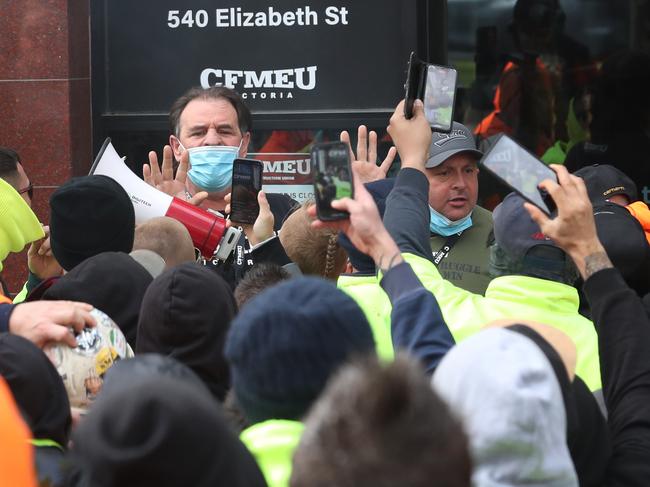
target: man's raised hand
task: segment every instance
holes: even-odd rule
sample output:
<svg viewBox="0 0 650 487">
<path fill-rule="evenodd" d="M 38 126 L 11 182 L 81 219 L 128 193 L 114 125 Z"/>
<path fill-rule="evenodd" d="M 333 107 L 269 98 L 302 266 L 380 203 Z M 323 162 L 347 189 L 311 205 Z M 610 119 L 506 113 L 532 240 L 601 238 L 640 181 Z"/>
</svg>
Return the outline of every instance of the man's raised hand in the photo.
<svg viewBox="0 0 650 487">
<path fill-rule="evenodd" d="M 165 145 L 163 149 L 163 157 L 162 170 L 158 162 L 158 157 L 155 151 L 149 151 L 149 164 L 143 164 L 143 174 L 145 182 L 166 194 L 188 201 L 191 204 L 198 206 L 208 197 L 208 193 L 203 191 L 197 193 L 188 199 L 186 185 L 189 166 L 189 155 L 188 151 L 183 151 L 178 169 L 175 177 L 173 173 L 173 153 L 170 145 Z"/>
<path fill-rule="evenodd" d="M 604 248 L 598 238 L 593 214 L 593 210 L 584 181 L 580 178 L 570 174 L 563 165 L 550 165 L 556 173 L 559 181 L 545 180 L 540 184 L 540 188 L 545 190 L 551 196 L 557 207 L 558 213 L 556 217 L 551 219 L 537 207 L 527 202 L 524 205 L 530 216 L 540 227 L 543 234 L 550 238 L 572 258 L 584 279 L 599 269 L 595 267 L 589 268 L 589 262 L 598 262 L 598 266 L 612 267 Z"/>
<path fill-rule="evenodd" d="M 394 146 L 390 148 L 385 159 L 378 166 L 377 147 L 377 133 L 373 131 L 368 132 L 367 128 L 364 124 L 358 127 L 357 149 L 356 156 L 352 149 L 349 134 L 346 130 L 340 133 L 340 141 L 348 145 L 350 154 L 351 164 L 355 169 L 359 179 L 364 183 L 385 179 L 390 168 L 394 161 L 397 151 Z"/>
<path fill-rule="evenodd" d="M 390 119 L 389 125 L 387 129 L 395 145 L 400 156 L 402 168 L 409 167 L 424 171 L 424 167 L 428 157 L 432 135 L 430 126 L 424 115 L 424 106 L 421 100 L 415 100 L 413 117 L 407 120 L 404 115 L 404 99 L 398 105 Z"/>
</svg>

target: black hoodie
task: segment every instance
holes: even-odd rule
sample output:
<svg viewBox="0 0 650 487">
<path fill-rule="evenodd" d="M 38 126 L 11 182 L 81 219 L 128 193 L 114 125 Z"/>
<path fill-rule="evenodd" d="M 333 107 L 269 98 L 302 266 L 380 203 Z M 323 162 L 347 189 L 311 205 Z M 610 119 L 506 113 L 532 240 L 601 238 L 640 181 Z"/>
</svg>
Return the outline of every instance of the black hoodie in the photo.
<svg viewBox="0 0 650 487">
<path fill-rule="evenodd" d="M 192 383 L 168 375 L 153 372 L 145 377 L 138 373 L 133 377 L 123 376 L 118 386 L 103 391 L 91 410 L 74 434 L 70 461 L 80 472 L 75 485 L 86 487 L 140 486 L 201 487 L 223 486 L 236 487 L 265 487 L 266 483 L 254 459 L 241 442 L 229 428 L 218 405 L 206 391 Z"/>
<path fill-rule="evenodd" d="M 223 353 L 224 343 L 231 321 L 237 309 L 233 294 L 227 283 L 215 273 L 195 263 L 186 263 L 163 272 L 151 283 L 143 299 L 138 326 L 138 336 L 136 346 L 136 353 L 157 353 L 170 356 L 185 364 L 198 375 L 216 398 L 223 402 L 230 383 L 229 369 Z"/>
<path fill-rule="evenodd" d="M 118 326 L 124 334 L 130 346 L 135 349 L 137 324 L 139 312 L 143 296 L 152 279 L 148 271 L 127 254 L 119 252 L 105 252 L 89 258 L 79 264 L 49 287 L 43 294 L 43 300 L 69 300 L 85 302 L 90 304 L 107 314 Z"/>
<path fill-rule="evenodd" d="M 46 444 L 37 447 L 35 451 L 36 469 L 40 481 L 54 486 L 61 485 L 63 478 L 61 466 L 63 451 L 67 446 L 71 423 L 70 405 L 64 384 L 53 364 L 41 350 L 28 340 L 19 336 L 3 333 L 0 337 L 0 373 L 8 383 L 16 402 L 31 430 L 34 439 L 54 441 L 59 446 Z"/>
</svg>

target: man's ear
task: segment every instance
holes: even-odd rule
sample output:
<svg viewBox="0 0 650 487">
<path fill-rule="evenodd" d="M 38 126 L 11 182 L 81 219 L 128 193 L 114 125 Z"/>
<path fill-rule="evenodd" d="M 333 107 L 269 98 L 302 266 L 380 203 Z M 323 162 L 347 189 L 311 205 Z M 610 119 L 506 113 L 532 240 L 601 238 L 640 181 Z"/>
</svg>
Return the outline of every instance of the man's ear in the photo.
<svg viewBox="0 0 650 487">
<path fill-rule="evenodd" d="M 240 152 L 241 158 L 246 158 L 246 157 L 248 153 L 248 146 L 250 142 L 250 132 L 246 132 L 246 133 L 242 138 L 242 142 Z"/>
<path fill-rule="evenodd" d="M 182 151 L 179 139 L 174 135 L 170 135 L 169 140 L 169 145 L 171 146 L 173 153 L 174 157 L 176 161 L 180 162 Z"/>
</svg>

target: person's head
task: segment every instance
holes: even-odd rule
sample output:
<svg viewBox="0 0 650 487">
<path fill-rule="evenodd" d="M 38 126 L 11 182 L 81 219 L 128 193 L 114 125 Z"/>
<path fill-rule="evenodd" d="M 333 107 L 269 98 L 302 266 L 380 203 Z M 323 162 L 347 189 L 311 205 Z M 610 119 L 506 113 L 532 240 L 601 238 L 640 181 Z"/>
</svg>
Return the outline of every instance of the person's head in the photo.
<svg viewBox="0 0 650 487">
<path fill-rule="evenodd" d="M 375 359 L 356 362 L 345 367 L 332 379 L 306 419 L 304 432 L 294 455 L 290 487 L 341 487 L 353 485 L 420 487 L 440 486 L 453 487 L 470 487 L 471 467 L 467 439 L 460 424 L 453 416 L 447 406 L 431 388 L 422 369 L 412 361 L 399 356 L 395 362 L 385 365 Z"/>
<path fill-rule="evenodd" d="M 252 119 L 250 111 L 239 94 L 235 91 L 226 87 L 213 87 L 206 89 L 198 87 L 192 87 L 174 102 L 170 110 L 169 118 L 171 131 L 170 144 L 178 161 L 183 150 L 179 143 L 186 149 L 194 147 L 215 145 L 236 146 L 241 146 L 240 156 L 245 158 L 250 140 L 250 132 L 252 128 Z"/>
<path fill-rule="evenodd" d="M 145 293 L 152 280 L 151 274 L 128 254 L 120 252 L 104 252 L 88 258 L 76 266 L 50 286 L 43 294 L 42 300 L 68 300 L 88 303 L 101 310 L 111 317 L 122 331 L 131 347 L 135 347 L 138 320 L 141 306 Z"/>
<path fill-rule="evenodd" d="M 166 264 L 166 268 L 170 268 L 185 262 L 192 262 L 196 260 L 194 246 L 192 239 L 186 227 L 177 220 L 167 217 L 156 217 L 136 226 L 133 246 L 133 250 L 146 249 L 155 252 L 163 258 Z"/>
<path fill-rule="evenodd" d="M 577 362 L 577 347 L 569 336 L 555 327 L 541 323 L 523 320 L 501 319 L 488 324 L 485 328 L 503 328 L 518 333 L 531 340 L 546 357 L 553 370 L 562 394 L 567 421 L 567 443 L 580 485 L 601 485 L 604 481 L 607 465 L 611 456 L 611 443 L 606 420 L 595 397 L 581 378 L 575 374 Z"/>
<path fill-rule="evenodd" d="M 355 301 L 326 280 L 310 277 L 301 277 L 284 282 L 265 290 L 246 305 L 234 320 L 226 341 L 225 353 L 232 372 L 232 385 L 238 403 L 249 422 L 253 424 L 272 419 L 300 420 L 322 391 L 331 375 L 348 360 L 356 355 L 375 355 L 375 344 L 371 329 L 363 312 Z"/>
<path fill-rule="evenodd" d="M 134 357 L 119 361 L 108 370 L 105 376 L 102 391 L 103 394 L 111 395 L 114 391 L 124 387 L 124 385 L 135 380 L 142 379 L 146 379 L 153 376 L 162 376 L 178 380 L 191 385 L 196 388 L 209 393 L 209 390 L 197 375 L 186 365 L 171 357 L 153 353 L 145 353 Z"/>
<path fill-rule="evenodd" d="M 230 384 L 229 369 L 223 354 L 224 343 L 231 321 L 236 314 L 237 308 L 231 289 L 223 279 L 214 272 L 195 263 L 185 263 L 167 270 L 151 282 L 143 298 L 138 325 L 136 348 L 136 353 L 157 353 L 169 356 L 185 364 L 199 376 L 217 399 L 223 401 Z"/>
<path fill-rule="evenodd" d="M 554 281 L 566 284 L 573 285 L 578 276 L 576 268 L 569 256 L 550 239 L 541 232 L 538 225 L 533 221 L 524 207 L 523 197 L 511 192 L 495 209 L 493 213 L 494 226 L 493 231 L 494 242 L 486 242 L 490 247 L 489 266 L 490 274 L 494 277 L 505 275 L 521 275 Z"/>
<path fill-rule="evenodd" d="M 89 257 L 107 251 L 130 253 L 133 247 L 135 224 L 135 212 L 130 197 L 122 187 L 110 177 L 101 175 L 92 175 L 72 179 L 60 186 L 50 197 L 50 238 L 52 251 L 56 259 L 67 272 Z"/>
<path fill-rule="evenodd" d="M 628 285 L 642 296 L 650 291 L 650 250 L 644 229 L 639 221 L 624 207 L 618 204 L 608 202 L 594 205 L 593 212 L 598 237 L 614 267 L 618 269 Z"/>
<path fill-rule="evenodd" d="M 311 221 L 306 210 L 315 203 L 308 201 L 290 215 L 283 224 L 280 231 L 280 240 L 288 256 L 300 269 L 303 274 L 324 277 L 335 281 L 344 270 L 347 259 L 346 251 L 339 245 L 337 232 L 327 229 L 314 229 L 311 225 Z"/>
<path fill-rule="evenodd" d="M 624 173 L 619 169 L 613 166 L 605 164 L 600 165 L 597 164 L 589 166 L 582 167 L 573 174 L 580 177 L 584 180 L 589 196 L 589 198 L 593 205 L 601 204 L 607 202 L 615 203 L 622 206 L 626 206 L 639 199 L 636 184 Z"/>
<path fill-rule="evenodd" d="M 0 178 L 0 272 L 3 268 L 2 262 L 10 252 L 21 252 L 27 244 L 44 237 L 44 231 L 38 219 L 26 202 L 10 184 Z"/>
<path fill-rule="evenodd" d="M 567 421 L 562 393 L 555 371 L 547 358 L 534 341 L 518 332 L 507 329 L 488 329 L 460 342 L 446 354 L 432 377 L 432 387 L 460 417 L 468 437 L 473 464 L 472 484 L 501 486 L 524 485 L 548 485 L 568 487 L 577 487 L 578 481 L 567 444 Z"/>
<path fill-rule="evenodd" d="M 552 46 L 554 37 L 564 29 L 565 14 L 558 0 L 517 0 L 513 10 L 513 27 L 518 47 L 523 51 L 537 54 L 548 51 Z"/>
<path fill-rule="evenodd" d="M 285 280 L 289 280 L 291 276 L 287 270 L 274 263 L 262 262 L 252 267 L 238 283 L 234 293 L 237 304 L 240 309 L 248 301 L 266 289 Z"/>
<path fill-rule="evenodd" d="M 457 221 L 469 215 L 476 205 L 478 196 L 478 168 L 477 163 L 482 154 L 477 148 L 473 134 L 462 124 L 454 122 L 450 134 L 434 132 L 428 158 L 425 167 L 425 173 L 429 181 L 429 204 L 431 208 L 451 221 Z"/>
<path fill-rule="evenodd" d="M 70 461 L 80 485 L 91 485 L 99 487 L 114 487 L 128 485 L 151 487 L 164 485 L 172 487 L 208 485 L 226 485 L 236 487 L 266 487 L 266 483 L 260 470 L 252 456 L 226 423 L 221 409 L 208 392 L 194 383 L 168 374 L 151 371 L 145 375 L 136 373 L 134 377 L 123 374 L 121 383 L 112 385 L 101 396 L 74 433 Z"/>
<path fill-rule="evenodd" d="M 21 163 L 18 153 L 12 149 L 4 147 L 0 147 L 0 178 L 9 183 L 23 198 L 30 206 L 33 198 L 33 186 L 28 177 Z"/>
<path fill-rule="evenodd" d="M 30 427 L 34 438 L 45 440 L 51 440 L 66 448 L 71 425 L 71 416 L 70 405 L 64 384 L 58 372 L 52 363 L 42 350 L 25 338 L 4 332 L 0 337 L 0 374 L 7 382 L 18 405 Z"/>
</svg>

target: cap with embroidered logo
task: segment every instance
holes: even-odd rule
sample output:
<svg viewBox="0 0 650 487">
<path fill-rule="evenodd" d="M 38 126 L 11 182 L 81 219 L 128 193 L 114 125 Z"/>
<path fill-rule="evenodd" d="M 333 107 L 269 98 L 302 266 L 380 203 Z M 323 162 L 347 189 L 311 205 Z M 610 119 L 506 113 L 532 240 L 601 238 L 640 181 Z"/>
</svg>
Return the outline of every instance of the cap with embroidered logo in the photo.
<svg viewBox="0 0 650 487">
<path fill-rule="evenodd" d="M 596 165 L 582 167 L 573 174 L 583 178 L 592 204 L 598 204 L 606 201 L 613 196 L 618 195 L 624 195 L 632 202 L 639 200 L 637 186 L 628 176 L 619 169 L 611 165 L 603 164 L 594 164 Z"/>
<path fill-rule="evenodd" d="M 477 147 L 476 141 L 471 131 L 463 125 L 457 122 L 453 122 L 452 129 L 449 133 L 434 132 L 432 135 L 432 140 L 429 152 L 429 157 L 424 168 L 433 168 L 438 166 L 457 153 L 465 152 L 473 154 L 480 158 L 483 154 Z"/>
</svg>

